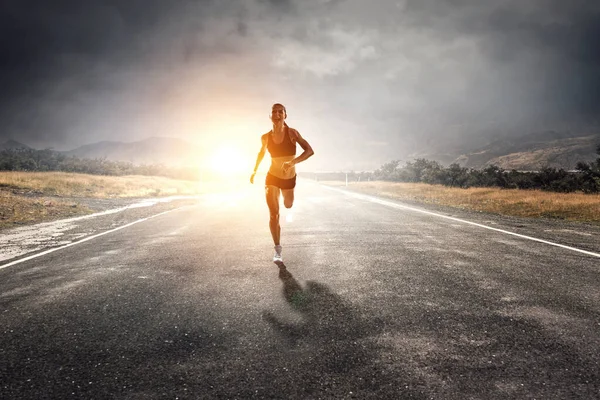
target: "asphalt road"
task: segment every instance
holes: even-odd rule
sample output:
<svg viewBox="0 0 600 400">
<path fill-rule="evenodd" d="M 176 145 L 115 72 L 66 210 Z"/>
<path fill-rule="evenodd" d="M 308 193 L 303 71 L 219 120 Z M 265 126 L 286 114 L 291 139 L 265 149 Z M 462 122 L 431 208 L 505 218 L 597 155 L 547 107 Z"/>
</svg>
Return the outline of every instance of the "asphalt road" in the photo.
<svg viewBox="0 0 600 400">
<path fill-rule="evenodd" d="M 84 242 L 0 270 L 0 399 L 136 399 L 283 398 L 306 399 L 352 398 L 363 399 L 600 399 L 600 257 L 409 209 L 357 198 L 305 181 L 300 181 L 292 214 L 282 212 L 283 266 L 273 264 L 267 211 L 260 184 L 230 193 L 207 195 L 192 204 Z M 521 221 L 519 227 L 529 236 L 576 246 L 580 237 L 587 252 L 600 253 L 600 230 L 581 232 L 572 224 L 555 238 L 543 223 Z M 453 216 L 502 229 L 510 229 L 492 218 L 453 212 Z"/>
</svg>

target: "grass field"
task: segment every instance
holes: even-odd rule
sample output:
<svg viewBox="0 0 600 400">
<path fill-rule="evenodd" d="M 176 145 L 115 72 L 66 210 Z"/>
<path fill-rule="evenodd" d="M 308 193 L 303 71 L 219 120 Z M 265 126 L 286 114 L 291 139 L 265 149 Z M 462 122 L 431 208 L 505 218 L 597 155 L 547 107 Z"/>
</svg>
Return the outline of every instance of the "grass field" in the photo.
<svg viewBox="0 0 600 400">
<path fill-rule="evenodd" d="M 0 172 L 0 189 L 7 189 L 19 194 L 40 194 L 50 196 L 73 197 L 112 198 L 143 197 L 148 196 L 175 195 L 198 194 L 200 189 L 198 182 L 178 180 L 162 177 L 136 176 L 106 176 L 66 173 L 60 172 Z"/>
<path fill-rule="evenodd" d="M 368 194 L 383 196 L 400 200 L 407 200 L 453 207 L 512 216 L 537 218 L 541 217 L 583 222 L 600 223 L 600 195 L 588 195 L 580 193 L 556 193 L 537 190 L 527 190 L 488 188 L 471 188 L 467 189 L 453 188 L 440 185 L 432 185 L 417 183 L 404 183 L 376 181 L 372 182 L 355 182 L 348 185 L 348 189 Z M 345 186 L 340 182 L 328 182 L 327 184 L 338 186 Z"/>
<path fill-rule="evenodd" d="M 116 177 L 54 172 L 6 172 L 0 172 L 0 228 L 4 228 L 24 224 L 88 214 L 94 211 L 78 203 L 77 198 L 129 198 L 180 195 L 194 195 L 211 189 L 205 185 L 201 186 L 198 182 L 171 179 L 163 177 L 131 176 Z"/>
<path fill-rule="evenodd" d="M 58 199 L 43 196 L 39 197 L 28 197 L 14 194 L 0 189 L 0 229 L 14 226 L 24 224 L 83 215 L 94 212 L 88 208 L 72 201 L 62 201 Z"/>
</svg>

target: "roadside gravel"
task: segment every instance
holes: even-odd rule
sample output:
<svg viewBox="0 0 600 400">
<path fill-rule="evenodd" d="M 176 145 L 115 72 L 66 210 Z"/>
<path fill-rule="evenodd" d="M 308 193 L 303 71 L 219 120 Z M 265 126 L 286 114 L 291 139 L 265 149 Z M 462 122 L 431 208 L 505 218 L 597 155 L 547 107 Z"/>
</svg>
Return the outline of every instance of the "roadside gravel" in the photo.
<svg viewBox="0 0 600 400">
<path fill-rule="evenodd" d="M 120 199 L 68 198 L 61 198 L 61 201 L 73 201 L 89 208 L 95 212 L 93 214 L 7 229 L 0 231 L 0 266 L 16 259 L 52 248 L 63 246 L 86 237 L 124 225 L 140 219 L 145 218 L 170 210 L 186 206 L 194 205 L 198 200 L 198 196 L 176 196 L 178 197 Z"/>
</svg>

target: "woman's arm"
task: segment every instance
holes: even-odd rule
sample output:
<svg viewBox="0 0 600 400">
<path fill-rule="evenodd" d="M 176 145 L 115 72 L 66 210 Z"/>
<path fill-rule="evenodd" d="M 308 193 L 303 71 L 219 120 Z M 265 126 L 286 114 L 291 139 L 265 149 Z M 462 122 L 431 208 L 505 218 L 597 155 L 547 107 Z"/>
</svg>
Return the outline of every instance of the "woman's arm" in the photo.
<svg viewBox="0 0 600 400">
<path fill-rule="evenodd" d="M 257 159 L 255 165 L 254 170 L 250 178 L 250 181 L 253 185 L 254 181 L 254 178 L 258 169 L 258 168 L 264 157 L 266 151 L 267 143 L 267 134 L 266 134 L 261 137 L 261 148 L 257 156 Z"/>
<path fill-rule="evenodd" d="M 291 167 L 299 163 L 304 161 L 313 155 L 314 155 L 314 151 L 310 145 L 299 133 L 299 132 L 294 129 L 290 129 L 290 132 L 294 141 L 300 145 L 304 151 L 299 156 L 288 162 L 285 162 L 282 167 L 284 172 Z"/>
</svg>

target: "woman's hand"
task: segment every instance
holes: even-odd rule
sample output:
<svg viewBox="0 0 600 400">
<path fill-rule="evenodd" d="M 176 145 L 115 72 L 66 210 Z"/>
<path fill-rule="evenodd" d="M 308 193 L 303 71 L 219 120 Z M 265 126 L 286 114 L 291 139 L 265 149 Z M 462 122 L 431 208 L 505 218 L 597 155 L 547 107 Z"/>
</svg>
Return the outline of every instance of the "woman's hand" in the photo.
<svg viewBox="0 0 600 400">
<path fill-rule="evenodd" d="M 253 184 L 254 182 L 254 178 L 256 174 L 256 172 L 253 172 L 250 178 L 250 183 Z"/>
<path fill-rule="evenodd" d="M 287 173 L 290 168 L 291 168 L 295 165 L 293 161 L 287 161 L 282 164 L 282 171 L 285 173 Z"/>
</svg>

